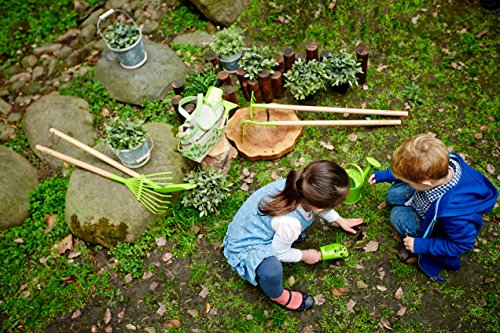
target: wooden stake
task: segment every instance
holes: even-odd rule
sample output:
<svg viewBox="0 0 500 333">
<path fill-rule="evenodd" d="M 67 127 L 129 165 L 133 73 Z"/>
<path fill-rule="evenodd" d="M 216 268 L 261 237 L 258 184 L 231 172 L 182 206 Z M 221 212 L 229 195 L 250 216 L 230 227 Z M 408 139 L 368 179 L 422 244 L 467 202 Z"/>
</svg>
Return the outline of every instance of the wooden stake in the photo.
<svg viewBox="0 0 500 333">
<path fill-rule="evenodd" d="M 233 103 L 238 104 L 238 100 L 233 86 L 232 85 L 225 87 L 224 92 L 223 99 L 229 101 Z M 234 111 L 233 112 L 234 114 Z"/>
<path fill-rule="evenodd" d="M 218 79 L 222 85 L 232 85 L 232 81 L 231 80 L 230 75 L 228 72 L 224 71 L 219 71 L 217 75 Z"/>
<path fill-rule="evenodd" d="M 182 81 L 178 80 L 174 80 L 171 85 L 173 89 L 175 94 L 178 95 L 182 95 L 182 94 L 184 90 L 184 83 Z"/>
<path fill-rule="evenodd" d="M 367 70 L 368 62 L 369 50 L 367 46 L 365 45 L 360 45 L 357 49 L 356 53 L 358 62 L 361 62 L 361 68 L 363 72 L 364 73 L 359 73 L 357 74 L 358 82 L 359 84 L 363 84 L 366 83 Z"/>
<path fill-rule="evenodd" d="M 333 107 L 310 106 L 306 105 L 292 105 L 273 103 L 268 104 L 253 104 L 252 107 L 255 108 L 276 109 L 281 110 L 304 111 L 317 112 L 344 113 L 354 114 L 371 115 L 396 116 L 408 116 L 408 112 L 406 111 L 381 110 L 371 109 L 347 108 Z"/>
<path fill-rule="evenodd" d="M 260 86 L 259 82 L 254 80 L 248 80 L 248 85 L 249 91 L 253 92 L 255 99 L 258 103 L 262 102 L 263 100 L 263 95 Z"/>
<path fill-rule="evenodd" d="M 289 70 L 293 65 L 296 59 L 295 58 L 295 53 L 292 48 L 288 48 L 288 47 L 284 49 L 284 54 L 283 54 L 285 65 L 285 72 Z"/>
<path fill-rule="evenodd" d="M 281 121 L 259 122 L 254 123 L 248 122 L 250 124 L 262 125 L 267 126 L 384 126 L 401 125 L 401 120 L 312 120 L 310 121 Z"/>
<path fill-rule="evenodd" d="M 213 52 L 209 52 L 204 55 L 204 58 L 207 63 L 208 62 L 212 63 L 213 67 L 218 67 L 219 65 L 219 61 L 217 55 Z"/>
<path fill-rule="evenodd" d="M 283 80 L 281 72 L 277 71 L 276 71 L 272 74 L 271 79 L 271 83 L 273 91 L 273 95 L 276 99 L 280 99 L 285 97 L 285 93 L 283 85 Z"/>
<path fill-rule="evenodd" d="M 314 42 L 309 42 L 306 46 L 307 59 L 308 61 L 313 60 L 319 61 L 318 52 L 318 43 L 313 41 Z"/>
<path fill-rule="evenodd" d="M 249 101 L 250 99 L 250 95 L 248 85 L 248 79 L 244 76 L 246 73 L 246 71 L 241 67 L 236 70 L 236 74 L 245 100 Z"/>
<path fill-rule="evenodd" d="M 273 100 L 273 93 L 271 81 L 271 75 L 269 71 L 268 70 L 264 70 L 260 73 L 259 77 L 259 81 L 263 96 L 264 101 L 267 103 L 271 103 Z"/>
<path fill-rule="evenodd" d="M 285 66 L 284 57 L 281 55 L 275 55 L 274 58 L 277 61 L 278 65 L 274 68 L 272 68 L 276 71 L 284 72 L 285 68 Z"/>
<path fill-rule="evenodd" d="M 182 96 L 180 95 L 176 95 L 172 98 L 171 102 L 172 106 L 174 109 L 178 117 L 182 120 L 185 118 L 178 112 L 179 103 L 182 98 Z"/>
</svg>

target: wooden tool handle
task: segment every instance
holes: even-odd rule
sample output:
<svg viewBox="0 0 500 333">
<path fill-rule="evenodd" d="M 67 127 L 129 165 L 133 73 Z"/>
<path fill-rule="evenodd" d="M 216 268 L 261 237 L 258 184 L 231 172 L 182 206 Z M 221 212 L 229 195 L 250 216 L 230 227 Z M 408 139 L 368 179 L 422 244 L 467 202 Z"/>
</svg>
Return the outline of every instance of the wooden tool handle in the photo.
<svg viewBox="0 0 500 333">
<path fill-rule="evenodd" d="M 269 124 L 280 126 L 380 126 L 401 125 L 401 120 L 314 120 L 312 121 L 270 121 Z"/>
<path fill-rule="evenodd" d="M 38 150 L 46 154 L 60 159 L 64 161 L 77 166 L 81 168 L 102 176 L 106 178 L 112 178 L 113 174 L 102 169 L 98 168 L 79 160 L 61 153 L 53 150 L 42 145 L 39 144 L 34 147 Z"/>
<path fill-rule="evenodd" d="M 254 104 L 253 107 L 271 109 L 269 108 L 286 110 L 303 111 L 319 112 L 342 113 L 359 114 L 368 115 L 398 116 L 408 116 L 408 112 L 406 111 L 381 110 L 371 109 L 347 108 L 331 107 L 312 106 L 304 105 L 292 105 L 273 103 L 268 104 Z"/>
<path fill-rule="evenodd" d="M 118 162 L 112 159 L 98 151 L 71 137 L 60 131 L 54 128 L 49 128 L 49 132 L 53 133 L 57 136 L 85 151 L 97 158 L 123 172 L 128 175 L 132 177 L 140 177 L 140 174 L 130 169 Z"/>
</svg>

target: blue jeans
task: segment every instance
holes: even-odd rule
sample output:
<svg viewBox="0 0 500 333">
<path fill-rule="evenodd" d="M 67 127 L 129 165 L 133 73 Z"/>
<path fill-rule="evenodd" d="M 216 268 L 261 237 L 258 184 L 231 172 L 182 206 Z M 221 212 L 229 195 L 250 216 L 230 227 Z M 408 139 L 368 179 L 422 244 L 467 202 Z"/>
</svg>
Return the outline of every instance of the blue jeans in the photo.
<svg viewBox="0 0 500 333">
<path fill-rule="evenodd" d="M 282 295 L 284 289 L 282 279 L 283 281 L 283 270 L 281 262 L 277 258 L 276 256 L 272 256 L 264 259 L 259 265 L 256 270 L 256 279 L 259 285 L 263 291 L 268 297 L 272 298 L 276 298 Z"/>
<path fill-rule="evenodd" d="M 386 196 L 386 200 L 389 205 L 392 206 L 390 217 L 391 222 L 397 232 L 402 239 L 406 236 L 418 237 L 421 225 L 422 225 L 422 220 L 413 207 L 409 206 L 405 206 L 405 202 L 409 200 L 414 194 L 415 190 L 405 183 L 397 183 L 392 185 Z"/>
</svg>

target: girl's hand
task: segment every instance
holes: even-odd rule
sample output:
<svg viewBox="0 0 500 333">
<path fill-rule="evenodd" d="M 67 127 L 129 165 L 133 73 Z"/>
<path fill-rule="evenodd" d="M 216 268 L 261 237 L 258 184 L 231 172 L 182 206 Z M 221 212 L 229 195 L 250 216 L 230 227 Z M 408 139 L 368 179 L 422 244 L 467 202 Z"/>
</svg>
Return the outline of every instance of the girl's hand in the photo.
<svg viewBox="0 0 500 333">
<path fill-rule="evenodd" d="M 405 248 L 413 253 L 414 253 L 414 238 L 412 237 L 406 236 L 403 240 L 403 241 Z"/>
<path fill-rule="evenodd" d="M 313 249 L 310 249 L 306 250 L 301 250 L 302 254 L 302 261 L 308 264 L 314 264 L 322 260 L 321 253 L 317 250 Z"/>
<path fill-rule="evenodd" d="M 353 227 L 361 224 L 364 222 L 364 218 L 350 218 L 346 219 L 342 217 L 339 217 L 335 222 L 340 225 L 341 228 L 346 231 L 351 233 L 356 234 L 356 230 L 353 229 Z"/>
<path fill-rule="evenodd" d="M 370 185 L 372 185 L 376 184 L 376 181 L 375 174 L 373 174 L 369 177 L 368 181 Z"/>
</svg>

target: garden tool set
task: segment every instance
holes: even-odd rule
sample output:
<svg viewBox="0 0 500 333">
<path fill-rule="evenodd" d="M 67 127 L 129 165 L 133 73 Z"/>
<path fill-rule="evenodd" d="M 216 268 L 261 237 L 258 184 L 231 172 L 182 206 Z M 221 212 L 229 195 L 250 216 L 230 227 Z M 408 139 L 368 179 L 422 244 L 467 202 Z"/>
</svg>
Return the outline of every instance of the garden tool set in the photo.
<svg viewBox="0 0 500 333">
<path fill-rule="evenodd" d="M 318 112 L 359 114 L 366 115 L 399 116 L 408 116 L 408 112 L 404 111 L 348 108 L 311 106 L 303 105 L 292 105 L 273 103 L 266 104 L 264 103 L 261 104 L 255 103 L 255 99 L 252 94 L 250 106 L 250 119 L 244 120 L 242 122 L 242 142 L 244 139 L 244 129 L 246 124 L 249 124 L 265 126 L 380 126 L 401 125 L 401 120 L 316 120 L 281 121 L 268 121 L 264 122 L 254 121 L 253 113 L 254 109 L 271 109 L 295 111 Z"/>
<path fill-rule="evenodd" d="M 194 184 L 171 184 L 171 172 L 163 172 L 146 175 L 142 175 L 128 168 L 114 160 L 77 140 L 53 128 L 48 131 L 92 155 L 97 158 L 132 177 L 127 179 L 79 160 L 48 148 L 39 144 L 35 148 L 42 152 L 55 157 L 106 178 L 125 184 L 127 187 L 144 206 L 154 214 L 161 214 L 165 212 L 170 196 L 168 193 L 191 189 L 197 186 Z"/>
</svg>

